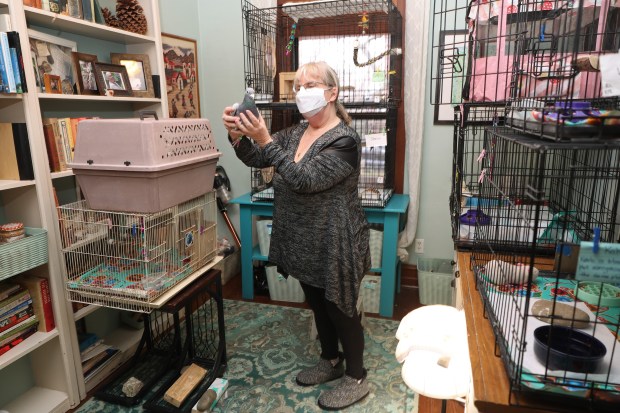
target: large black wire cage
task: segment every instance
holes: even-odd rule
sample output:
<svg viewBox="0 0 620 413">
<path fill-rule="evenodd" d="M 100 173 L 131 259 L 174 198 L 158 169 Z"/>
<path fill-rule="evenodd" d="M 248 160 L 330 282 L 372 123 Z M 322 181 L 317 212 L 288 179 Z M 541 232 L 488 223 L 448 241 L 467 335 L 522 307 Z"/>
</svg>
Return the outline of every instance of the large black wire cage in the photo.
<svg viewBox="0 0 620 413">
<path fill-rule="evenodd" d="M 606 139 L 620 136 L 620 109 L 616 92 L 602 86 L 602 72 L 613 69 L 610 58 L 620 47 L 619 8 L 615 0 L 436 0 L 434 4 L 433 27 L 433 65 L 431 71 L 431 103 L 438 105 L 447 104 L 504 102 L 510 110 L 506 119 L 507 125 L 545 139 L 560 140 Z"/>
<path fill-rule="evenodd" d="M 619 242 L 620 162 L 620 142 L 598 143 L 573 143 L 544 141 L 520 135 L 514 129 L 497 127 L 486 129 L 480 197 L 486 201 L 478 203 L 472 263 L 479 291 L 495 334 L 497 346 L 514 391 L 526 393 L 534 398 L 557 398 L 558 412 L 579 407 L 585 412 L 615 411 L 620 401 L 620 283 L 609 280 L 594 279 L 577 264 L 592 252 L 584 241 L 592 241 L 599 245 L 615 245 Z M 511 404 L 518 404 L 520 399 L 511 397 Z"/>
<path fill-rule="evenodd" d="M 245 86 L 253 88 L 258 106 L 272 133 L 302 120 L 294 103 L 293 82 L 295 70 L 304 62 L 324 60 L 337 71 L 340 82 L 340 99 L 354 120 L 352 126 L 362 137 L 364 144 L 359 192 L 362 203 L 367 206 L 384 207 L 393 192 L 396 127 L 396 112 L 401 96 L 402 71 L 401 46 L 402 29 L 400 13 L 390 0 L 341 0 L 301 3 L 268 8 L 258 8 L 246 0 L 242 0 L 242 10 L 244 33 L 244 52 Z M 269 201 L 274 198 L 270 182 L 273 170 L 251 170 L 252 199 Z"/>
</svg>

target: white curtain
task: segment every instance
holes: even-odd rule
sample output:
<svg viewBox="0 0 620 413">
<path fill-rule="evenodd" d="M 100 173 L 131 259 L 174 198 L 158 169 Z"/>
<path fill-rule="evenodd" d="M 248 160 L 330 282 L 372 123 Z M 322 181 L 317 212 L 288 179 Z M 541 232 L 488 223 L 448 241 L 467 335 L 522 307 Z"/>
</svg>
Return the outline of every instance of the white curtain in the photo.
<svg viewBox="0 0 620 413">
<path fill-rule="evenodd" d="M 407 263 L 408 255 L 406 248 L 412 244 L 416 233 L 418 220 L 422 145 L 424 130 L 424 114 L 426 106 L 425 88 L 427 83 L 426 76 L 429 23 L 431 17 L 429 12 L 431 1 L 427 0 L 406 0 L 405 30 L 404 83 L 404 102 L 407 163 L 405 170 L 407 176 L 408 186 L 405 192 L 409 192 L 410 200 L 405 230 L 400 234 L 398 254 L 401 260 Z"/>
</svg>

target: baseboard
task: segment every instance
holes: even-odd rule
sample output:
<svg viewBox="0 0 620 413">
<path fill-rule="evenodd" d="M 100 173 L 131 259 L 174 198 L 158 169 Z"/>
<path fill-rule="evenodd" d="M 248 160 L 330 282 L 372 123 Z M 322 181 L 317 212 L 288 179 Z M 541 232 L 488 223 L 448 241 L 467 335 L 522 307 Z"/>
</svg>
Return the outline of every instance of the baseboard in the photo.
<svg viewBox="0 0 620 413">
<path fill-rule="evenodd" d="M 401 264 L 401 286 L 408 287 L 418 288 L 418 274 L 416 265 L 408 264 Z"/>
</svg>

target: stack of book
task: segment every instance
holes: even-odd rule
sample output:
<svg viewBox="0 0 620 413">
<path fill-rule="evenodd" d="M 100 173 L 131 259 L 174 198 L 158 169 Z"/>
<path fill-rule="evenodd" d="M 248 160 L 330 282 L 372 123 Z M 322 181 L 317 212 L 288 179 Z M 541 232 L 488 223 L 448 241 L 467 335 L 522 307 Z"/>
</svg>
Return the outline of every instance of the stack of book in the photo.
<svg viewBox="0 0 620 413">
<path fill-rule="evenodd" d="M 79 118 L 47 118 L 43 119 L 43 125 L 46 147 L 48 155 L 49 164 L 51 172 L 60 172 L 68 169 L 67 164 L 72 161 L 77 134 L 78 123 L 87 117 Z"/>
<path fill-rule="evenodd" d="M 32 161 L 26 123 L 0 123 L 0 163 L 0 180 L 34 180 L 34 171 Z"/>
<path fill-rule="evenodd" d="M 33 334 L 38 330 L 39 319 L 35 314 L 32 297 L 28 289 L 19 284 L 8 282 L 2 282 L 0 285 L 0 355 L 5 353 L 22 342 Z"/>
<path fill-rule="evenodd" d="M 103 16 L 102 10 L 98 0 L 23 0 L 24 5 L 29 7 L 38 8 L 43 10 L 93 22 L 103 24 L 105 24 L 105 20 Z"/>
<path fill-rule="evenodd" d="M 22 93 L 27 92 L 22 52 L 19 35 L 17 31 L 0 31 L 0 92 L 5 93 Z"/>
<path fill-rule="evenodd" d="M 85 334 L 80 334 L 78 337 L 84 379 L 86 382 L 100 371 L 104 369 L 107 364 L 111 363 L 114 358 L 120 355 L 120 353 L 118 349 L 109 345 L 105 344 L 103 340 L 93 333 L 87 333 Z"/>
</svg>

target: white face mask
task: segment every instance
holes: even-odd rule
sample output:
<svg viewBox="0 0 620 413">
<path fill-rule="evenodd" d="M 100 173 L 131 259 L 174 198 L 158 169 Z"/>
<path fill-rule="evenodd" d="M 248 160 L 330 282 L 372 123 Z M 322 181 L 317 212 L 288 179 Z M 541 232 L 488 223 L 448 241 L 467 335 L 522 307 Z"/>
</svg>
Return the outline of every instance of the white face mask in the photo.
<svg viewBox="0 0 620 413">
<path fill-rule="evenodd" d="M 324 96 L 325 89 L 317 87 L 306 89 L 302 86 L 295 96 L 297 107 L 301 114 L 307 119 L 314 116 L 324 108 L 328 103 Z"/>
</svg>

